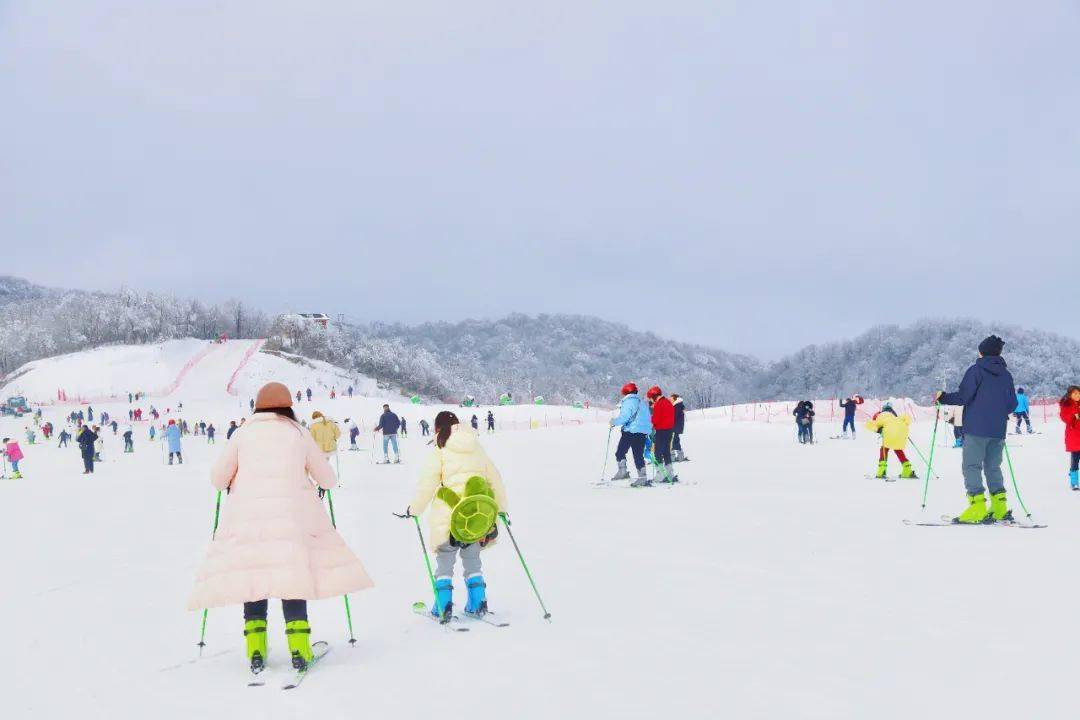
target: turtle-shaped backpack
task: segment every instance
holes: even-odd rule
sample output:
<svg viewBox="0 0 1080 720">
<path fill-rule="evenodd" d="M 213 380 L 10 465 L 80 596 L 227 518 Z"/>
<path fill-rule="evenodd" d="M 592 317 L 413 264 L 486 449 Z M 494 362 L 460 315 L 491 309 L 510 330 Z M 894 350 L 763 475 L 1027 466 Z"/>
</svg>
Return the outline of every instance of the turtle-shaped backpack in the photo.
<svg viewBox="0 0 1080 720">
<path fill-rule="evenodd" d="M 461 544 L 466 545 L 485 539 L 495 525 L 499 510 L 489 483 L 485 478 L 477 475 L 469 478 L 465 484 L 464 499 L 445 485 L 439 488 L 435 495 L 451 508 L 450 525 L 450 535 Z"/>
</svg>

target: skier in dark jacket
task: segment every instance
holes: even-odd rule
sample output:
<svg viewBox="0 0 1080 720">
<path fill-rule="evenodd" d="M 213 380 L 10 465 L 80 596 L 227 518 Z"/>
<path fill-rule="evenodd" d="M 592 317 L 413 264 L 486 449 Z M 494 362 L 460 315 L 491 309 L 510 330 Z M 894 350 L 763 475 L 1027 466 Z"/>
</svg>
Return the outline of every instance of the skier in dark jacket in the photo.
<svg viewBox="0 0 1080 720">
<path fill-rule="evenodd" d="M 125 453 L 133 453 L 133 429 L 129 426 L 123 434 L 124 450 Z"/>
<path fill-rule="evenodd" d="M 378 424 L 373 431 L 376 432 L 382 431 L 383 437 L 384 463 L 390 463 L 389 452 L 389 447 L 392 446 L 395 454 L 395 463 L 400 463 L 401 459 L 397 439 L 397 434 L 400 427 L 400 420 L 396 414 L 391 411 L 388 404 L 383 404 L 383 411 Z"/>
<path fill-rule="evenodd" d="M 84 470 L 83 474 L 93 474 L 94 468 L 95 444 L 99 436 L 88 426 L 84 424 L 76 439 L 79 446 L 84 465 Z"/>
<path fill-rule="evenodd" d="M 495 433 L 495 419 L 492 411 L 489 410 L 486 417 L 487 429 L 487 433 Z"/>
<path fill-rule="evenodd" d="M 229 440 L 238 428 L 236 421 L 230 421 L 229 427 L 227 428 L 226 439 Z"/>
<path fill-rule="evenodd" d="M 855 434 L 855 416 L 858 403 L 854 396 L 844 400 L 839 403 L 844 412 L 844 417 L 842 429 L 842 437 L 847 438 L 849 426 L 850 428 L 851 436 L 854 440 Z"/>
<path fill-rule="evenodd" d="M 979 358 L 966 372 L 957 391 L 949 393 L 938 392 L 935 397 L 938 403 L 963 407 L 964 442 L 963 447 L 963 474 L 969 505 L 955 520 L 965 523 L 981 523 L 991 518 L 995 521 L 1011 520 L 1012 516 L 1008 508 L 1001 465 L 1010 414 L 1015 410 L 1017 402 L 1014 381 L 1001 354 L 1004 344 L 1002 338 L 992 335 L 979 344 Z M 983 483 L 983 474 L 991 497 L 991 507 L 987 509 Z"/>
<path fill-rule="evenodd" d="M 803 400 L 798 404 L 793 412 L 797 425 L 799 442 L 804 444 L 813 442 L 812 426 L 814 414 L 812 402 L 808 400 Z"/>
<path fill-rule="evenodd" d="M 670 397 L 674 407 L 675 416 L 674 433 L 672 443 L 672 458 L 673 462 L 679 462 L 688 460 L 683 450 L 681 443 L 681 435 L 684 431 L 685 425 L 685 408 L 683 400 L 680 395 L 672 393 Z"/>
</svg>

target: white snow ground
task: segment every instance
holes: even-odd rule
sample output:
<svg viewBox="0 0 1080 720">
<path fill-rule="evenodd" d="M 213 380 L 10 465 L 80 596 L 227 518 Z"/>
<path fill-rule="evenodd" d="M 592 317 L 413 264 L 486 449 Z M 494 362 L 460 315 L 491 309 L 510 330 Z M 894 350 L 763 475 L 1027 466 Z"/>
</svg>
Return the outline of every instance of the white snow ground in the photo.
<svg viewBox="0 0 1080 720">
<path fill-rule="evenodd" d="M 600 472 L 607 429 L 600 424 L 503 432 L 483 439 L 506 478 L 515 532 L 553 617 L 545 623 L 507 537 L 483 556 L 492 606 L 512 627 L 471 626 L 469 634 L 450 634 L 410 612 L 410 603 L 430 596 L 414 526 L 391 516 L 410 499 L 423 446 L 417 431 L 403 441 L 404 465 L 375 467 L 366 452 L 341 452 L 342 483 L 334 499 L 340 531 L 366 564 L 378 587 L 351 597 L 357 645 L 349 648 L 340 600 L 311 603 L 314 637 L 332 642 L 333 650 L 299 690 L 283 693 L 276 686 L 286 660 L 279 606 L 271 610 L 272 683 L 248 689 L 239 608 L 210 611 L 205 658 L 194 664 L 200 616 L 183 610 L 193 573 L 209 538 L 213 499 L 207 469 L 224 442 L 209 447 L 201 437 L 185 439 L 185 465 L 168 467 L 140 425 L 134 455 L 122 455 L 120 438 L 106 433 L 105 460 L 93 477 L 83 477 L 77 449 L 24 443 L 21 420 L 0 420 L 0 432 L 19 438 L 27 454 L 22 481 L 0 481 L 0 615 L 4 620 L 0 672 L 5 692 L 5 717 L 324 718 L 418 718 L 468 716 L 519 718 L 909 718 L 913 717 L 1062 718 L 1074 716 L 1073 662 L 1080 633 L 1069 619 L 1077 587 L 1072 552 L 1080 537 L 1075 515 L 1080 494 L 1068 492 L 1059 426 L 1050 422 L 1046 434 L 1018 438 L 1013 453 L 1025 502 L 1047 529 L 906 527 L 901 520 L 918 517 L 922 481 L 880 482 L 863 478 L 875 465 L 874 437 L 799 446 L 790 427 L 690 418 L 684 442 L 693 461 L 679 466 L 684 485 L 640 490 L 592 486 Z M 939 446 L 926 517 L 958 512 L 963 503 L 958 451 Z M 226 395 L 194 392 L 184 406 L 188 420 L 212 419 L 222 432 L 243 401 Z M 342 418 L 347 401 L 323 401 L 314 405 Z M 920 422 L 913 433 L 925 451 L 931 426 Z M 126 415 L 126 402 L 94 407 Z M 45 410 L 57 426 L 68 407 Z M 500 417 L 535 409 L 496 409 Z M 819 424 L 819 438 L 836 433 Z"/>
</svg>

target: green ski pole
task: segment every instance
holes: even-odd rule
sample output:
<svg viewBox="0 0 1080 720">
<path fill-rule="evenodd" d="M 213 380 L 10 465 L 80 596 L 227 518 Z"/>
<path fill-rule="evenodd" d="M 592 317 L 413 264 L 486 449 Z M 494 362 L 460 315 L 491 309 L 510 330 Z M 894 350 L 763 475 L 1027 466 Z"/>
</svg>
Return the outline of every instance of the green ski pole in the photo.
<svg viewBox="0 0 1080 720">
<path fill-rule="evenodd" d="M 1017 499 L 1027 518 L 1031 519 L 1031 515 L 1024 503 L 1020 494 L 1017 483 L 1014 470 L 1009 451 L 1008 445 L 1005 443 L 1004 448 L 1005 454 L 1012 482 Z"/>
<path fill-rule="evenodd" d="M 935 421 L 932 436 L 924 483 L 924 489 L 922 499 L 922 510 L 925 510 L 928 493 L 929 483 L 934 455 L 936 447 L 936 437 L 938 429 L 940 417 L 940 404 L 935 401 Z"/>
<path fill-rule="evenodd" d="M 355 646 L 356 640 L 354 636 L 349 599 L 347 592 L 343 597 L 349 635 L 349 644 Z M 331 490 L 327 490 L 326 493 L 332 524 L 336 530 L 336 520 L 334 512 Z"/>
<path fill-rule="evenodd" d="M 199 651 L 199 657 L 202 657 L 202 651 L 205 646 L 205 633 L 208 615 L 208 609 L 204 607 L 201 623 L 200 639 L 198 643 Z M 213 541 L 216 535 L 216 531 L 218 527 L 220 514 L 221 492 L 219 489 L 216 496 L 215 508 L 211 540 Z"/>
<path fill-rule="evenodd" d="M 916 443 L 910 437 L 908 441 L 924 463 L 928 463 L 927 457 L 924 455 Z M 940 476 L 935 472 L 933 474 L 934 478 L 940 480 Z"/>
<path fill-rule="evenodd" d="M 510 525 L 504 513 L 500 513 L 499 516 L 512 542 L 524 570 L 528 578 L 533 590 L 544 613 L 543 617 L 550 622 L 551 614 L 546 608 L 537 588 L 534 580 L 511 530 Z"/>
<path fill-rule="evenodd" d="M 403 519 L 412 518 L 415 524 L 425 563 L 434 600 L 437 604 L 437 593 L 434 576 L 423 535 L 418 516 L 413 515 L 407 510 L 406 514 L 391 513 L 396 517 Z M 413 607 L 422 607 L 423 603 L 418 603 Z"/>
</svg>

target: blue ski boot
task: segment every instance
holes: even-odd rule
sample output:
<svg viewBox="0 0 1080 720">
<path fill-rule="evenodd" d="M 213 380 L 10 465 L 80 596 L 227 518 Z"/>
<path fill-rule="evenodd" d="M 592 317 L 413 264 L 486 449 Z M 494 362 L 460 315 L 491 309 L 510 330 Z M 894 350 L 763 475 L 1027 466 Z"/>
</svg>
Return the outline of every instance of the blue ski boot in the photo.
<svg viewBox="0 0 1080 720">
<path fill-rule="evenodd" d="M 1080 490 L 1080 471 L 1070 471 L 1069 476 L 1070 481 L 1071 489 L 1075 491 Z"/>
<path fill-rule="evenodd" d="M 477 574 L 466 579 L 466 586 L 468 590 L 468 599 L 465 610 L 466 614 L 482 617 L 488 612 L 488 606 L 486 598 L 486 584 L 482 575 Z"/>
<path fill-rule="evenodd" d="M 452 601 L 452 580 L 449 578 L 440 578 L 436 580 L 435 587 L 436 594 L 435 603 L 431 612 L 443 624 L 449 623 L 452 617 L 453 604 Z"/>
</svg>

